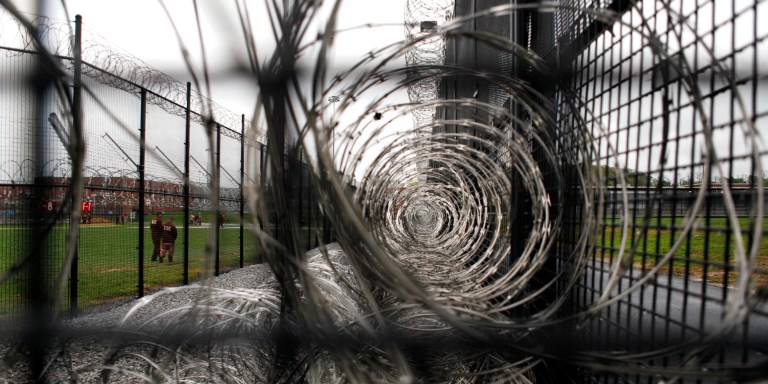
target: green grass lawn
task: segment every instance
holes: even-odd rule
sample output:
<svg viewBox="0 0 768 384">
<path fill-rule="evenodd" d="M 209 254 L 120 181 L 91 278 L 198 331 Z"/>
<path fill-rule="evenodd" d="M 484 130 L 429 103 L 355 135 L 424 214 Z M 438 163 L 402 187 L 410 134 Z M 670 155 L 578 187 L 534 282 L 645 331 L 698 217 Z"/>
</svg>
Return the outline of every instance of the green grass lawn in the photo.
<svg viewBox="0 0 768 384">
<path fill-rule="evenodd" d="M 115 224 L 82 224 L 79 246 L 78 286 L 79 307 L 85 309 L 118 299 L 136 296 L 138 289 L 137 284 L 139 267 L 137 223 Z M 728 221 L 724 218 L 697 219 L 695 228 L 675 253 L 673 260 L 662 268 L 662 273 L 670 273 L 718 284 L 733 283 L 737 276 L 733 271 L 735 238 L 728 233 Z M 682 219 L 654 218 L 649 221 L 649 231 L 641 237 L 642 219 L 637 219 L 631 227 L 629 247 L 637 245 L 637 251 L 633 259 L 633 268 L 651 269 L 661 256 L 670 250 L 671 246 L 681 233 Z M 172 214 L 179 231 L 173 263 L 150 262 L 152 243 L 147 220 L 144 231 L 144 285 L 145 293 L 167 286 L 177 286 L 183 283 L 183 259 L 184 238 L 181 215 Z M 7 271 L 28 249 L 26 228 L 19 226 L 0 226 L 0 270 Z M 189 227 L 189 280 L 194 281 L 205 274 L 205 254 L 214 254 L 215 250 L 205 251 L 210 229 L 205 225 Z M 30 276 L 22 270 L 0 284 L 0 316 L 21 311 L 25 301 L 25 287 Z M 236 217 L 227 217 L 228 225 L 220 230 L 219 268 L 222 272 L 239 266 L 239 228 L 234 224 Z M 605 219 L 601 233 L 595 240 L 597 257 L 609 262 L 615 261 L 621 237 L 621 221 Z M 50 269 L 56 273 L 61 266 L 67 226 L 62 225 L 55 227 L 45 255 Z M 753 277 L 757 283 L 768 283 L 768 236 L 763 235 L 761 241 L 757 269 Z M 246 230 L 244 234 L 244 263 L 248 265 L 260 262 L 256 241 L 252 233 Z M 749 219 L 740 219 L 739 224 L 745 236 L 745 240 L 749 242 Z M 309 241 L 314 236 L 310 231 L 302 230 L 302 236 Z M 764 226 L 768 228 L 768 220 L 764 220 Z"/>
<path fill-rule="evenodd" d="M 733 284 L 738 275 L 734 272 L 736 241 L 726 218 L 698 218 L 695 223 L 693 231 L 683 239 L 681 246 L 676 250 L 671 261 L 662 267 L 661 271 L 679 276 L 685 276 L 715 284 Z M 649 220 L 647 233 L 642 237 L 643 220 L 639 219 L 635 221 L 628 234 L 627 248 L 636 246 L 636 252 L 633 258 L 633 267 L 639 269 L 649 269 L 654 267 L 660 258 L 671 250 L 674 243 L 682 234 L 683 219 L 658 218 Z M 611 263 L 617 256 L 621 241 L 622 223 L 618 220 L 606 220 L 601 234 L 596 240 L 598 257 Z M 768 284 L 768 237 L 766 231 L 768 220 L 764 220 L 755 272 L 752 277 L 757 284 Z M 750 244 L 751 234 L 749 230 L 751 222 L 747 218 L 740 218 L 739 223 L 745 244 Z"/>
<path fill-rule="evenodd" d="M 138 247 L 138 224 L 129 222 L 123 225 L 108 223 L 82 225 L 78 251 L 78 272 L 79 308 L 88 308 L 117 299 L 135 296 L 138 291 L 139 252 Z M 144 293 L 166 286 L 181 285 L 183 281 L 184 239 L 183 227 L 179 218 L 174 218 L 179 234 L 173 263 L 150 262 L 153 247 L 147 220 L 144 231 Z M 25 228 L 13 226 L 0 227 L 0 270 L 7 271 L 27 249 Z M 205 225 L 189 227 L 189 280 L 194 281 L 205 273 L 206 244 L 209 236 L 209 228 Z M 240 228 L 230 219 L 225 227 L 220 229 L 219 260 L 219 270 L 224 271 L 239 266 L 240 254 Z M 8 280 L 0 284 L 0 315 L 16 312 L 15 308 L 23 305 L 25 292 L 24 288 L 27 278 L 25 273 L 18 273 Z M 54 228 L 46 253 L 46 260 L 52 271 L 58 272 L 62 263 L 67 226 L 62 225 Z M 260 262 L 257 252 L 255 238 L 251 232 L 244 230 L 244 264 L 248 265 Z M 209 253 L 214 256 L 215 248 Z"/>
</svg>

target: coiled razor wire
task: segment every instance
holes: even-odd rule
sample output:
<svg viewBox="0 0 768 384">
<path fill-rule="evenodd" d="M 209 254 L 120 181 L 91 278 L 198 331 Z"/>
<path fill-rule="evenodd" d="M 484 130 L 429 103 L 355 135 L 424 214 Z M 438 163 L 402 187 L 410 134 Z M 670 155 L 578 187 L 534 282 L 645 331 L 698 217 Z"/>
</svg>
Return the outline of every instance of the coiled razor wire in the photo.
<svg viewBox="0 0 768 384">
<path fill-rule="evenodd" d="M 609 25 L 621 24 L 646 41 L 657 60 L 670 63 L 687 93 L 676 103 L 693 107 L 705 142 L 703 183 L 679 227 L 679 236 L 653 267 L 620 291 L 615 289 L 629 267 L 640 242 L 629 244 L 630 220 L 627 176 L 620 172 L 618 150 L 611 142 L 597 143 L 610 130 L 567 83 L 558 83 L 565 111 L 560 110 L 528 82 L 512 77 L 434 63 L 391 69 L 390 63 L 413 56 L 418 61 L 441 49 L 419 51 L 432 40 L 417 38 L 377 49 L 327 83 L 326 49 L 309 50 L 298 44 L 317 11 L 316 2 L 297 1 L 270 12 L 284 37 L 271 60 L 253 62 L 263 94 L 258 107 L 269 139 L 296 129 L 295 141 L 285 145 L 301 154 L 311 166 L 314 192 L 338 239 L 305 255 L 300 237 L 259 227 L 258 220 L 266 220 L 267 201 L 285 210 L 284 228 L 299 233 L 300 223 L 292 220 L 285 196 L 250 185 L 250 207 L 263 255 L 277 277 L 254 290 L 202 289 L 194 305 L 171 309 L 133 327 L 127 327 L 138 311 L 160 297 L 145 298 L 126 318 L 121 336 L 101 363 L 54 373 L 70 377 L 96 372 L 105 380 L 118 373 L 146 381 L 239 382 L 535 382 L 534 369 L 561 362 L 590 369 L 660 377 L 671 383 L 684 376 L 723 380 L 756 377 L 748 367 L 723 368 L 710 360 L 765 298 L 753 292 L 751 280 L 762 234 L 764 193 L 762 179 L 755 187 L 751 242 L 744 242 L 730 188 L 724 183 L 722 198 L 726 206 L 738 272 L 719 329 L 671 346 L 650 346 L 640 354 L 622 350 L 590 350 L 553 336 L 574 340 L 601 311 L 654 281 L 693 228 L 707 193 L 710 171 L 722 171 L 724 155 L 713 142 L 712 120 L 690 66 L 675 62 L 650 24 L 635 26 L 611 10 L 574 7 L 556 3 L 497 6 L 474 15 L 445 19 L 434 39 L 473 35 L 459 28 L 478 17 L 511 15 L 521 11 L 566 12 Z M 585 309 L 573 309 L 566 303 L 594 253 L 602 223 L 609 179 L 592 165 L 598 156 L 608 156 L 615 165 L 622 210 L 617 262 L 611 263 L 611 276 L 599 299 Z M 472 99 L 445 100 L 433 96 L 440 79 L 460 76 L 485 81 L 505 90 L 527 115 L 524 119 L 506 108 Z M 553 276 L 541 273 L 564 226 L 564 209 L 553 209 L 553 203 L 576 191 L 580 221 L 570 253 L 558 255 L 562 268 Z M 500 36 L 483 35 L 482 39 L 501 47 L 539 74 L 551 73 L 550 64 L 527 48 Z M 521 209 L 512 189 L 518 179 L 530 204 L 531 226 L 525 231 L 523 250 L 513 256 L 510 247 L 520 228 L 511 225 L 514 213 Z M 742 130 L 755 173 L 762 176 L 763 143 L 754 120 L 746 118 L 734 123 Z M 728 83 L 741 116 L 750 116 L 733 78 L 704 38 L 696 40 L 719 77 Z M 318 64 L 310 87 L 294 73 L 295 58 L 303 56 Z M 432 6 L 443 13 L 446 2 L 409 2 L 407 28 Z M 271 151 L 268 161 L 274 180 L 288 180 L 281 151 Z M 508 124 L 501 129 L 483 118 L 444 119 L 430 111 L 457 110 L 456 116 L 499 116 Z M 572 135 L 568 159 L 556 151 L 558 140 L 553 135 L 563 124 Z M 331 12 L 322 37 L 308 44 L 326 48 L 332 41 L 335 13 Z M 526 306 L 557 286 L 559 295 L 544 308 L 532 309 Z M 699 36 L 683 16 L 660 2 L 678 27 Z M 647 366 L 652 358 L 669 358 L 667 366 Z M 632 16 L 643 16 L 641 1 L 630 6 Z M 372 99 L 362 115 L 352 106 Z M 558 112 L 575 116 L 571 121 L 557 120 Z M 419 122 L 410 128 L 402 124 L 414 115 Z M 566 184 L 564 166 L 576 172 Z M 454 133 L 438 133 L 447 125 L 458 127 Z M 419 100 L 398 98 L 404 91 Z M 359 116 L 350 123 L 340 116 Z M 634 237 L 650 236 L 646 228 Z M 666 153 L 661 152 L 657 164 L 663 164 Z"/>
<path fill-rule="evenodd" d="M 81 49 L 82 60 L 87 64 L 82 67 L 83 74 L 92 78 L 107 86 L 125 91 L 139 96 L 141 87 L 150 90 L 148 101 L 158 106 L 167 112 L 185 118 L 187 99 L 187 88 L 185 84 L 154 68 L 129 53 L 123 52 L 113 46 L 101 36 L 95 34 L 84 28 L 83 43 Z M 60 22 L 41 16 L 32 20 L 36 26 L 39 40 L 44 44 L 51 54 L 63 58 L 73 58 L 74 34 L 72 23 Z M 232 112 L 218 104 L 197 90 L 192 90 L 190 100 L 190 109 L 195 112 L 190 116 L 198 123 L 207 124 L 204 115 L 228 128 L 238 130 L 241 125 L 241 116 Z M 16 28 L 6 27 L 19 33 L 15 36 L 3 36 L 2 42 L 15 50 L 4 49 L 0 51 L 7 55 L 21 54 L 24 50 L 35 50 L 34 40 L 29 32 L 8 12 L 1 11 L 0 20 L 16 26 Z M 67 69 L 72 70 L 73 61 L 65 59 L 61 61 Z M 225 129 L 221 133 L 236 139 L 241 139 Z M 257 138 L 263 141 L 263 136 L 258 133 Z M 250 122 L 245 123 L 250 127 Z"/>
<path fill-rule="evenodd" d="M 432 101 L 438 99 L 438 69 L 434 66 L 440 66 L 444 64 L 446 49 L 446 40 L 439 28 L 451 17 L 454 7 L 454 0 L 408 0 L 405 7 L 405 32 L 408 49 L 405 55 L 406 64 L 413 70 L 408 72 L 409 84 L 407 89 L 410 101 L 417 104 Z M 411 111 L 415 129 L 413 133 L 415 141 L 422 141 L 431 134 L 429 127 L 435 117 L 436 107 L 423 106 Z M 429 167 L 429 160 L 423 159 L 416 164 L 423 170 Z"/>
</svg>

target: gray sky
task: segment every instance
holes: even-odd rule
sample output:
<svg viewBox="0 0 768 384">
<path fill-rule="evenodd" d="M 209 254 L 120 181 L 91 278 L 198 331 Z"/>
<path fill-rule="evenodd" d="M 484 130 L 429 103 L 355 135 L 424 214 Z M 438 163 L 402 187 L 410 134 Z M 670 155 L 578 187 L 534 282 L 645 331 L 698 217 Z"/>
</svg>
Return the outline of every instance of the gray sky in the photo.
<svg viewBox="0 0 768 384">
<path fill-rule="evenodd" d="M 78 0 L 46 1 L 43 11 L 37 9 L 35 0 L 12 0 L 23 12 L 48 14 L 54 20 L 65 20 L 61 2 L 69 8 L 70 17 L 79 14 L 83 16 L 86 30 L 104 37 L 109 45 L 129 53 L 184 83 L 191 79 L 183 60 L 180 45 L 159 0 L 108 1 L 100 0 Z M 237 114 L 250 114 L 255 101 L 256 91 L 252 81 L 231 70 L 246 60 L 245 48 L 234 1 L 199 0 L 201 20 L 207 57 L 213 82 L 210 94 L 213 100 Z M 335 53 L 337 68 L 346 66 L 361 58 L 372 49 L 403 40 L 404 0 L 346 0 L 342 2 L 339 25 L 342 29 L 371 23 L 382 26 L 360 29 L 337 36 Z M 184 44 L 188 47 L 195 70 L 200 73 L 202 58 L 192 2 L 167 0 L 166 4 L 173 21 L 177 25 Z M 264 1 L 247 1 L 258 46 L 265 52 L 269 51 L 273 43 L 263 7 Z M 647 163 L 647 156 L 654 158 L 656 154 L 630 151 L 628 155 L 618 159 L 621 167 Z M 699 9 L 701 33 L 711 29 L 710 14 L 714 11 L 716 25 L 728 12 L 715 12 L 711 7 Z M 731 35 L 727 27 L 714 34 L 715 46 L 731 50 Z M 764 36 L 767 23 L 755 26 L 747 19 L 739 21 L 737 31 L 758 29 L 758 35 Z M 684 141 L 675 155 L 685 157 L 692 151 L 701 150 Z M 746 160 L 736 163 L 734 175 L 750 172 Z M 735 141 L 735 152 L 746 150 L 739 129 Z M 347 114 L 353 116 L 367 105 L 368 101 L 360 101 Z M 742 54 L 737 63 L 751 62 L 751 57 Z M 627 140 L 620 138 L 616 150 L 627 152 L 621 145 Z M 762 42 L 757 49 L 764 54 L 768 46 Z M 625 50 L 638 49 L 628 44 L 618 47 Z M 683 32 L 682 39 L 688 42 L 690 33 Z M 736 1 L 737 9 L 743 8 L 743 1 Z M 768 11 L 768 7 L 761 7 L 761 17 Z M 729 140 L 716 136 L 718 143 Z M 726 115 L 715 113 L 714 120 Z M 633 43 L 638 44 L 643 40 L 637 38 Z M 736 46 L 741 46 L 740 39 L 736 39 Z M 722 52 L 714 51 L 718 57 Z"/>
<path fill-rule="evenodd" d="M 101 36 L 112 46 L 130 54 L 184 83 L 191 79 L 183 59 L 179 43 L 170 21 L 159 0 L 106 1 L 102 0 L 78 0 L 44 1 L 40 9 L 35 0 L 10 0 L 16 7 L 32 17 L 35 13 L 48 15 L 53 21 L 66 21 L 62 3 L 66 3 L 71 19 L 77 14 L 83 15 L 84 27 L 89 33 Z M 200 0 L 199 6 L 203 36 L 209 68 L 214 82 L 211 93 L 215 101 L 236 113 L 249 113 L 255 101 L 255 91 L 251 82 L 245 81 L 230 70 L 247 59 L 243 36 L 234 1 Z M 338 26 L 343 29 L 370 23 L 378 26 L 339 35 L 336 41 L 335 58 L 340 66 L 360 60 L 370 49 L 403 40 L 403 11 L 406 0 L 348 0 L 342 2 Z M 202 69 L 202 57 L 192 1 L 171 1 L 165 4 L 188 50 L 196 71 Z M 273 41 L 263 7 L 264 1 L 247 1 L 258 46 L 263 48 L 262 54 L 272 48 Z"/>
<path fill-rule="evenodd" d="M 164 11 L 161 0 L 106 1 L 100 0 L 80 0 L 44 1 L 40 8 L 37 1 L 23 0 L 10 0 L 19 10 L 28 14 L 30 19 L 41 14 L 47 15 L 53 22 L 65 23 L 68 18 L 61 3 L 66 4 L 69 18 L 82 15 L 86 39 L 90 37 L 113 49 L 133 56 L 183 83 L 193 79 L 184 61 L 181 46 L 186 46 L 195 72 L 202 79 L 203 58 L 192 1 L 164 1 L 171 19 Z M 211 83 L 210 93 L 203 88 L 203 94 L 208 95 L 217 103 L 237 115 L 244 114 L 250 118 L 255 103 L 257 91 L 254 81 L 238 68 L 247 68 L 247 53 L 235 1 L 199 0 L 200 22 Z M 404 41 L 404 9 L 406 0 L 346 0 L 341 3 L 337 29 L 352 31 L 339 33 L 335 40 L 332 63 L 335 70 L 341 70 L 364 58 L 371 50 Z M 265 1 L 246 1 L 252 21 L 251 26 L 261 58 L 267 57 L 275 45 L 264 5 Z M 342 128 L 351 123 L 377 96 L 375 90 L 367 100 L 359 100 L 338 117 Z M 321 20 L 307 36 L 314 37 L 324 26 L 325 20 Z M 402 119 L 398 129 L 410 129 L 411 119 Z M 397 102 L 408 101 L 403 89 Z M 174 31 L 172 23 L 176 25 L 181 42 Z"/>
</svg>

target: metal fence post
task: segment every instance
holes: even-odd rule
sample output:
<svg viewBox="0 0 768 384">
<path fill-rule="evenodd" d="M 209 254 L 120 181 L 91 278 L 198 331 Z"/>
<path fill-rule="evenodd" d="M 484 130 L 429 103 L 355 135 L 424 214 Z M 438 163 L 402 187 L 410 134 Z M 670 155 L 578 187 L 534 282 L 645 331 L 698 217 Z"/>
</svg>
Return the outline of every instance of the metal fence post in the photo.
<svg viewBox="0 0 768 384">
<path fill-rule="evenodd" d="M 144 234 L 145 212 L 145 156 L 146 134 L 146 112 L 147 90 L 142 87 L 141 92 L 140 142 L 140 157 L 138 169 L 139 177 L 139 200 L 138 209 L 139 223 L 138 267 L 137 297 L 144 297 Z"/>
<path fill-rule="evenodd" d="M 220 228 L 222 224 L 221 217 L 222 214 L 221 209 L 221 203 L 220 199 L 217 199 L 218 203 L 216 207 L 216 235 L 215 266 L 214 275 L 218 276 L 220 272 L 220 242 L 221 244 Z M 215 165 L 216 169 L 215 180 L 217 188 L 214 188 L 215 192 L 219 194 L 220 198 L 221 182 L 221 176 L 220 178 L 221 168 L 220 154 L 221 148 L 221 124 L 217 123 L 216 126 L 216 152 Z"/>
<path fill-rule="evenodd" d="M 186 100 L 185 123 L 185 142 L 184 173 L 183 200 L 184 198 L 184 232 L 183 255 L 183 284 L 188 286 L 189 282 L 189 218 L 190 192 L 189 188 L 190 178 L 190 145 L 191 91 L 191 82 L 187 82 L 186 87 Z"/>
<path fill-rule="evenodd" d="M 239 239 L 239 256 L 240 254 L 239 263 L 240 268 L 244 268 L 244 195 L 243 191 L 244 185 L 244 167 L 245 135 L 245 115 L 241 114 L 241 137 L 240 144 L 241 148 L 240 159 L 240 173 L 239 208 L 240 225 L 239 230 L 240 234 Z"/>
<path fill-rule="evenodd" d="M 83 115 L 82 104 L 82 84 L 81 80 L 82 70 L 82 15 L 76 15 L 75 20 L 75 38 L 73 54 L 74 58 L 73 89 L 72 107 L 73 115 L 73 125 L 82 132 Z M 70 272 L 70 293 L 69 297 L 70 311 L 70 316 L 75 317 L 77 314 L 79 305 L 78 302 L 78 271 L 79 267 L 77 246 L 75 246 L 74 257 L 73 256 Z M 77 194 L 73 193 L 72 196 L 70 218 L 74 218 L 73 212 L 77 209 L 79 203 Z M 74 220 L 70 220 L 70 225 L 75 224 Z M 78 244 L 79 242 L 79 233 L 78 235 Z"/>
<path fill-rule="evenodd" d="M 298 236 L 297 240 L 302 239 L 301 233 L 303 222 L 303 204 L 304 190 L 303 186 L 304 172 L 304 168 L 303 164 L 301 160 L 301 155 L 299 152 L 298 157 L 298 188 L 297 192 L 298 196 L 298 215 L 297 220 L 299 228 L 298 232 Z M 291 189 L 290 198 L 294 198 L 293 193 Z M 301 249 L 305 251 L 309 249 Z M 289 205 L 290 208 L 290 202 Z"/>
<path fill-rule="evenodd" d="M 259 144 L 259 190 L 264 191 L 265 185 L 266 169 L 264 164 L 265 158 L 265 145 L 260 143 Z M 262 215 L 260 212 L 258 216 L 259 228 L 261 230 L 263 230 L 265 225 L 262 221 Z M 269 215 L 267 215 L 267 220 L 269 220 Z"/>
<path fill-rule="evenodd" d="M 307 197 L 308 201 L 308 208 L 306 221 L 308 226 L 307 248 L 310 249 L 314 248 L 312 245 L 312 239 L 315 232 L 314 230 L 312 216 L 313 207 L 314 207 L 312 199 L 313 195 L 312 184 L 311 169 L 308 169 L 308 185 L 307 187 L 308 193 Z"/>
<path fill-rule="evenodd" d="M 31 227 L 27 232 L 26 245 L 21 254 L 29 258 L 22 264 L 24 280 L 21 297 L 28 311 L 19 328 L 23 333 L 22 337 L 24 356 L 28 365 L 28 378 L 32 381 L 43 382 L 47 381 L 45 372 L 46 358 L 52 333 L 50 321 L 52 315 L 50 305 L 50 293 L 47 288 L 47 281 L 53 273 L 46 264 L 46 255 L 50 253 L 51 233 L 52 224 L 43 212 L 41 205 L 51 189 L 50 182 L 43 177 L 42 169 L 36 166 L 33 183 L 27 199 L 27 206 L 20 209 L 20 215 L 30 223 Z M 35 90 L 35 101 L 27 113 L 29 117 L 41 121 L 47 92 L 56 80 L 50 72 L 46 71 L 46 62 L 49 58 L 42 53 L 36 59 L 34 76 L 29 78 L 29 85 Z M 43 164 L 46 156 L 43 138 L 44 125 L 39 123 L 34 126 L 32 138 L 34 164 Z"/>
</svg>

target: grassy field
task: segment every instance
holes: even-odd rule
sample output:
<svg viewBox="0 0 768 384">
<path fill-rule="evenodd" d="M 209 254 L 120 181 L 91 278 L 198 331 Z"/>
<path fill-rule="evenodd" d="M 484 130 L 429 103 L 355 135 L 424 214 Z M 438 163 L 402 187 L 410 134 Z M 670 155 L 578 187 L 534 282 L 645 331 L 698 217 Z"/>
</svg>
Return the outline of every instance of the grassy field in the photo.
<svg viewBox="0 0 768 384">
<path fill-rule="evenodd" d="M 118 299 L 136 296 L 139 265 L 138 240 L 139 223 L 129 222 L 123 225 L 108 223 L 82 225 L 78 251 L 79 261 L 78 271 L 79 308 L 87 308 Z M 146 293 L 161 287 L 181 285 L 183 281 L 183 252 L 184 236 L 180 216 L 174 218 L 179 234 L 176 244 L 176 254 L 172 263 L 166 261 L 162 263 L 150 261 L 153 246 L 149 229 L 149 220 L 145 221 L 144 236 L 144 288 Z M 7 271 L 26 249 L 25 228 L 17 226 L 2 226 L 0 230 L 0 270 Z M 189 280 L 194 281 L 204 273 L 206 248 L 210 228 L 204 222 L 203 226 L 190 226 L 189 231 Z M 220 272 L 239 266 L 240 248 L 239 226 L 230 222 L 220 230 Z M 0 285 L 0 315 L 12 313 L 23 304 L 27 273 L 21 272 Z M 53 271 L 58 271 L 61 264 L 67 226 L 61 225 L 54 228 L 46 252 L 48 264 Z M 260 262 L 254 237 L 249 231 L 244 230 L 244 261 L 246 265 Z"/>
<path fill-rule="evenodd" d="M 88 308 L 119 299 L 136 296 L 139 266 L 138 253 L 138 224 L 129 222 L 123 225 L 108 223 L 82 225 L 79 246 L 79 308 Z M 734 271 L 734 237 L 729 233 L 727 220 L 723 218 L 697 219 L 694 230 L 677 250 L 671 262 L 663 266 L 662 272 L 704 281 L 714 284 L 732 284 L 738 276 Z M 672 245 L 681 233 L 682 219 L 659 218 L 650 220 L 648 233 L 640 237 L 643 220 L 636 220 L 631 227 L 628 247 L 638 246 L 633 261 L 633 268 L 646 270 L 654 267 L 659 259 L 670 250 Z M 174 262 L 151 262 L 152 245 L 148 218 L 144 230 L 144 288 L 147 293 L 166 286 L 177 286 L 183 283 L 183 228 L 180 214 L 173 214 L 179 233 Z M 17 226 L 0 226 L 0 270 L 7 271 L 25 252 L 27 228 Z M 189 230 L 189 280 L 194 281 L 204 274 L 205 268 L 206 243 L 209 235 L 209 227 L 205 222 L 203 226 L 191 226 Z M 28 275 L 22 271 L 0 284 L 0 316 L 19 311 L 23 304 Z M 226 226 L 220 230 L 220 272 L 239 266 L 239 228 L 234 222 L 237 217 L 228 217 Z M 601 234 L 595 241 L 597 247 L 596 256 L 607 262 L 615 261 L 621 238 L 621 222 L 617 220 L 605 220 Z M 54 272 L 60 268 L 67 227 L 62 225 L 54 228 L 46 259 Z M 757 269 L 753 276 L 757 283 L 768 284 L 768 236 L 763 235 L 761 241 Z M 246 265 L 261 262 L 254 237 L 247 229 L 244 233 L 244 261 Z M 748 243 L 750 221 L 742 218 L 739 223 Z M 764 228 L 768 227 L 768 220 L 764 220 Z"/>
<path fill-rule="evenodd" d="M 733 284 L 738 275 L 734 272 L 736 240 L 729 228 L 728 220 L 724 218 L 712 218 L 708 219 L 699 218 L 695 223 L 694 229 L 675 252 L 671 261 L 661 268 L 662 273 L 671 273 L 678 276 L 688 276 L 694 279 L 714 284 Z M 644 220 L 637 220 L 630 228 L 627 247 L 637 246 L 632 266 L 637 269 L 649 269 L 654 267 L 659 259 L 670 250 L 677 239 L 681 236 L 683 219 L 658 218 L 649 220 L 647 233 L 641 237 Z M 621 240 L 621 223 L 617 220 L 606 220 L 601 235 L 595 240 L 599 248 L 596 254 L 605 261 L 611 262 L 616 257 Z M 759 253 L 756 263 L 756 270 L 753 274 L 754 281 L 759 284 L 768 284 L 768 237 L 766 231 L 768 220 L 764 220 Z M 746 244 L 751 244 L 750 227 L 750 220 L 742 218 L 738 221 Z"/>
</svg>

